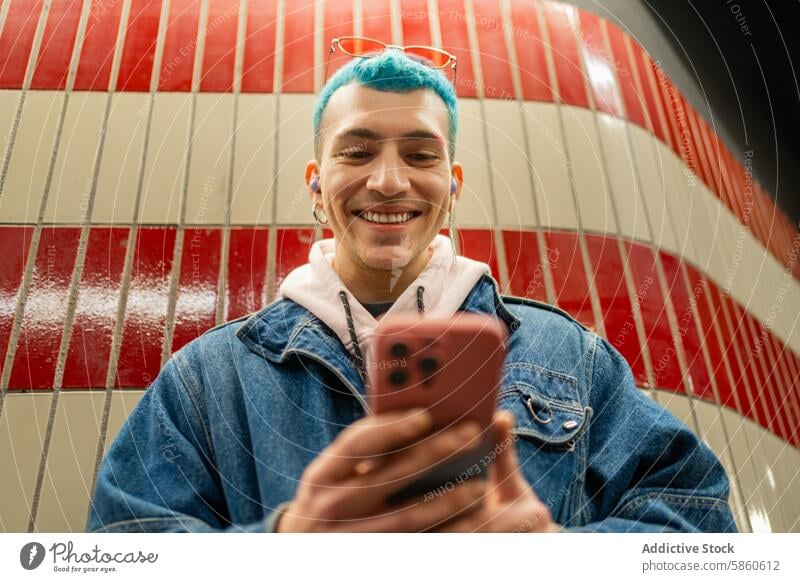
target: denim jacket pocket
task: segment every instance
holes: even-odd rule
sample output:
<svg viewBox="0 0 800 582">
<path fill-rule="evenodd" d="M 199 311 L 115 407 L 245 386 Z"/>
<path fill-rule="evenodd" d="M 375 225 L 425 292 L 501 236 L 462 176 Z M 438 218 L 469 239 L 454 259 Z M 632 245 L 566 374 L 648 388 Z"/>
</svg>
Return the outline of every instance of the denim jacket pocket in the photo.
<svg viewBox="0 0 800 582">
<path fill-rule="evenodd" d="M 518 381 L 502 389 L 498 399 L 500 408 L 511 410 L 515 417 L 515 427 L 513 432 L 520 437 L 529 439 L 544 447 L 572 451 L 577 441 L 585 430 L 593 410 L 588 407 L 583 408 L 579 402 L 566 402 L 545 397 L 533 385 Z"/>
</svg>

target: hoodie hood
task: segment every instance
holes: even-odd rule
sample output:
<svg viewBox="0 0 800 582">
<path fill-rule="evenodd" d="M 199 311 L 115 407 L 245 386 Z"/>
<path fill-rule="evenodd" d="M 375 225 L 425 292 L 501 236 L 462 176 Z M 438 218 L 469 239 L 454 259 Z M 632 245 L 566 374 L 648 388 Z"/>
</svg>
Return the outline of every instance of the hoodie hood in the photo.
<svg viewBox="0 0 800 582">
<path fill-rule="evenodd" d="M 368 356 L 371 336 L 378 322 L 348 290 L 332 267 L 335 248 L 335 239 L 324 239 L 312 244 L 308 263 L 295 269 L 283 280 L 276 299 L 289 299 L 306 308 L 330 328 L 340 339 L 347 350 L 357 359 Z M 420 274 L 404 291 L 384 315 L 419 311 L 437 317 L 449 316 L 456 312 L 479 279 L 485 274 L 491 275 L 489 265 L 458 255 L 453 266 L 450 240 L 442 235 L 437 235 L 431 244 L 433 252 L 429 262 Z"/>
</svg>

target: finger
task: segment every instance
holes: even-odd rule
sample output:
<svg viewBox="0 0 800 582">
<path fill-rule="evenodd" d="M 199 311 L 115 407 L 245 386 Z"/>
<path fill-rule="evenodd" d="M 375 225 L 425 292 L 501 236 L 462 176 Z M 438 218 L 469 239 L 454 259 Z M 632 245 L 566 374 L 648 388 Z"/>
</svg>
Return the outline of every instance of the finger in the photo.
<svg viewBox="0 0 800 582">
<path fill-rule="evenodd" d="M 374 464 L 380 462 L 380 456 L 408 446 L 428 432 L 432 425 L 432 415 L 422 408 L 408 411 L 371 415 L 355 422 L 349 426 L 323 451 L 309 468 L 307 479 L 315 484 L 332 484 L 359 472 L 365 472 L 362 461 L 367 460 Z"/>
<path fill-rule="evenodd" d="M 512 431 L 514 420 L 511 413 L 505 411 L 495 414 L 495 424 L 498 436 L 498 445 L 499 453 L 490 466 L 489 476 L 493 491 L 500 502 L 517 498 L 529 489 L 529 485 L 522 475 L 518 463 L 515 445 L 515 439 Z"/>
<path fill-rule="evenodd" d="M 465 422 L 426 438 L 402 451 L 386 456 L 382 464 L 369 473 L 353 477 L 341 483 L 342 490 L 349 489 L 348 495 L 340 495 L 337 505 L 343 515 L 363 513 L 367 514 L 376 512 L 386 507 L 386 498 L 422 477 L 426 472 L 457 455 L 477 446 L 480 441 L 480 428 L 475 422 Z"/>
<path fill-rule="evenodd" d="M 370 518 L 343 523 L 336 527 L 336 531 L 347 532 L 361 531 L 368 532 L 420 532 L 441 526 L 451 520 L 481 509 L 485 492 L 485 483 L 479 480 L 469 480 L 428 500 L 424 497 L 393 508 L 389 512 Z"/>
</svg>

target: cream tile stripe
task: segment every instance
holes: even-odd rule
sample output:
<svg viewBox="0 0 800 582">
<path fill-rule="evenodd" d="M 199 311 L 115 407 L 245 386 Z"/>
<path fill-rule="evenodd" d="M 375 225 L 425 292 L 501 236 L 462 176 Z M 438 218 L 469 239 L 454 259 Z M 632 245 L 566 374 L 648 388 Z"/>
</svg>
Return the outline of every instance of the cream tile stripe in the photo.
<svg viewBox="0 0 800 582">
<path fill-rule="evenodd" d="M 243 66 L 245 39 L 247 27 L 247 20 L 248 4 L 247 0 L 241 0 L 238 17 L 233 78 L 233 111 L 230 149 L 228 165 L 228 178 L 226 188 L 226 197 L 224 211 L 224 226 L 222 232 L 222 247 L 220 257 L 220 265 L 218 277 L 215 321 L 217 325 L 225 321 L 227 310 L 227 292 L 228 266 L 230 255 L 230 227 L 232 207 L 232 201 L 234 192 L 235 157 L 239 116 L 239 105 Z"/>
<path fill-rule="evenodd" d="M 0 414 L 2 414 L 3 406 L 20 331 L 28 290 L 34 269 L 41 232 L 41 225 L 47 201 L 47 192 L 52 175 L 53 168 L 58 147 L 58 139 L 65 115 L 67 94 L 64 99 L 59 117 L 58 127 L 50 161 L 48 176 L 31 242 L 29 248 L 25 269 L 19 290 L 15 310 L 14 321 L 9 339 L 5 360 L 0 378 Z M 38 57 L 40 47 L 50 8 L 50 0 L 46 0 L 40 13 L 28 62 L 18 105 L 0 173 L 0 200 L 4 193 L 3 188 L 24 104 Z"/>
<path fill-rule="evenodd" d="M 570 158 L 569 145 L 567 141 L 564 120 L 564 105 L 560 92 L 560 86 L 555 70 L 554 58 L 552 52 L 553 48 L 550 42 L 546 16 L 539 0 L 531 3 L 536 12 L 548 71 L 549 83 L 553 93 L 553 102 L 558 112 L 559 130 L 561 134 L 561 140 L 564 145 L 564 154 L 567 161 L 567 174 L 570 187 L 570 194 L 576 219 L 577 230 L 576 234 L 579 244 L 582 264 L 589 289 L 589 295 L 593 316 L 596 323 L 596 330 L 600 335 L 604 335 L 604 328 L 602 314 L 592 274 L 584 232 L 580 215 L 575 183 Z"/>
<path fill-rule="evenodd" d="M 210 0 L 202 0 L 197 28 L 191 87 L 191 103 L 189 116 L 189 128 L 187 134 L 187 144 L 185 154 L 185 162 L 182 174 L 182 180 L 178 223 L 173 254 L 172 268 L 170 276 L 166 321 L 161 357 L 161 368 L 171 356 L 171 348 L 175 324 L 175 311 L 176 307 L 186 226 L 186 210 L 192 158 L 195 140 L 197 109 L 197 97 L 202 79 L 202 70 Z M 200 228 L 199 224 L 194 228 Z"/>
<path fill-rule="evenodd" d="M 554 282 L 550 266 L 537 198 L 532 156 L 530 146 L 530 138 L 525 120 L 525 114 L 523 106 L 524 100 L 513 30 L 510 0 L 500 0 L 500 10 L 507 50 L 511 63 L 511 72 L 515 98 L 517 102 L 524 143 L 529 181 L 534 211 L 535 230 L 538 248 L 539 262 L 543 275 L 547 300 L 551 305 L 556 303 Z"/>
<path fill-rule="evenodd" d="M 401 46 L 404 44 L 403 37 L 402 19 L 401 0 L 390 0 L 391 29 L 392 35 L 392 44 Z"/>
</svg>

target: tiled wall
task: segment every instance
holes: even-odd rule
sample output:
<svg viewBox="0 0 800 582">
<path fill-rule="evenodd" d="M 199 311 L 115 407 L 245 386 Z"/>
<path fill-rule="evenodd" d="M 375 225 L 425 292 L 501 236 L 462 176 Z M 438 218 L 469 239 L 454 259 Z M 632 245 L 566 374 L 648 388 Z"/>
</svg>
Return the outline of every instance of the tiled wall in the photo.
<svg viewBox="0 0 800 582">
<path fill-rule="evenodd" d="M 4 0 L 0 18 L 0 328 L 0 531 L 81 531 L 97 463 L 127 415 L 170 354 L 214 324 L 257 310 L 271 300 L 283 276 L 306 259 L 309 244 L 325 234 L 314 230 L 301 170 L 313 155 L 310 119 L 331 37 L 356 33 L 400 44 L 434 44 L 457 54 L 461 129 L 456 156 L 465 166 L 465 188 L 457 216 L 462 254 L 488 262 L 507 292 L 555 303 L 610 340 L 630 362 L 639 386 L 685 421 L 718 453 L 732 479 L 732 506 L 743 531 L 800 531 L 800 277 L 798 232 L 750 175 L 748 159 L 738 159 L 716 136 L 712 121 L 700 118 L 638 42 L 605 20 L 564 3 L 524 0 L 235 1 L 231 0 Z"/>
</svg>

